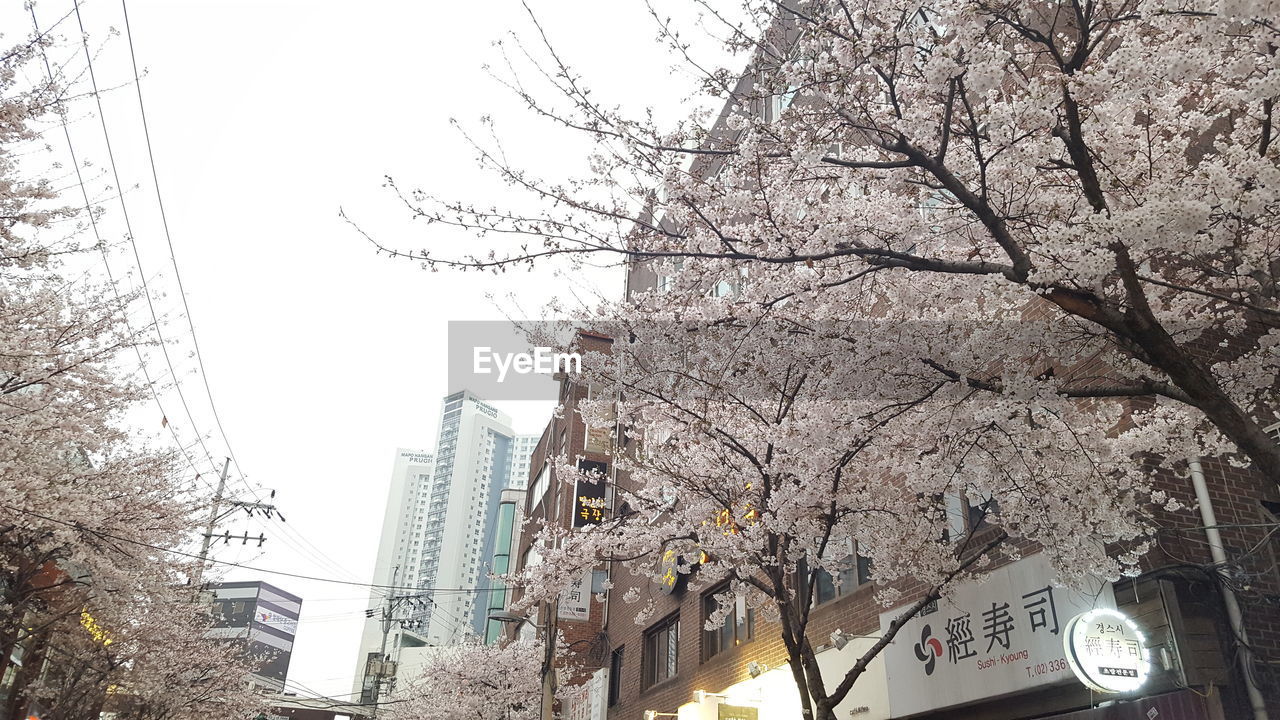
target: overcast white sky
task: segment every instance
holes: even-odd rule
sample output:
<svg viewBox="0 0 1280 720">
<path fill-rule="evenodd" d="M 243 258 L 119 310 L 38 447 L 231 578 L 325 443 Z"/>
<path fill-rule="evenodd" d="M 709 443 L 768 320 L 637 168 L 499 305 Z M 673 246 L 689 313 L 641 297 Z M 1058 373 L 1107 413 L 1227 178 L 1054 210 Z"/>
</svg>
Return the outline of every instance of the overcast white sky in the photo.
<svg viewBox="0 0 1280 720">
<path fill-rule="evenodd" d="M 339 206 L 362 220 L 388 244 L 412 248 L 451 240 L 409 222 L 381 184 L 384 175 L 448 195 L 502 203 L 506 189 L 479 170 L 448 118 L 474 127 L 480 115 L 494 115 L 508 150 L 534 168 L 562 174 L 584 167 L 584 148 L 528 115 L 481 68 L 501 58 L 491 43 L 513 29 L 528 36 L 531 26 L 518 0 L 478 2 L 127 1 L 153 146 L 176 257 L 217 407 L 235 455 L 253 485 L 272 489 L 294 535 L 255 519 L 232 517 L 224 529 L 269 536 L 263 552 L 236 546 L 216 548 L 217 559 L 326 578 L 369 582 L 395 447 L 431 447 L 439 400 L 445 393 L 445 321 L 452 319 L 493 319 L 533 311 L 570 287 L 548 266 L 511 276 L 425 272 L 412 264 L 383 258 L 338 219 Z M 148 169 L 120 0 L 82 0 L 82 13 L 134 235 L 194 423 L 188 420 L 174 391 L 161 397 L 169 419 L 187 444 L 202 434 L 216 463 L 225 453 L 196 366 Z M 551 38 L 603 99 L 630 107 L 654 105 L 672 112 L 694 84 L 657 45 L 642 0 L 530 0 Z M 233 569 L 229 579 L 264 579 L 305 598 L 290 676 L 299 692 L 349 694 L 367 591 L 357 587 Z M 87 96 L 72 106 L 73 146 L 88 169 L 87 184 L 106 212 L 102 225 L 116 273 L 142 278 L 129 248 L 96 110 Z M 71 0 L 41 0 L 35 7 L 43 28 L 63 19 L 54 59 L 71 71 L 79 94 L 89 90 Z M 501 403 L 523 432 L 538 432 L 550 415 L 546 403 Z M 17 43 L 31 23 L 16 0 L 0 13 L 5 43 Z M 620 294 L 620 274 L 599 272 L 575 277 L 575 287 Z M 160 434 L 160 410 L 148 405 L 138 415 L 139 430 Z M 65 163 L 66 144 L 59 133 L 45 134 L 50 153 Z M 154 375 L 168 377 L 163 357 L 153 352 L 147 362 Z M 298 534 L 332 562 L 295 550 Z M 213 479 L 204 450 L 194 447 L 195 462 Z M 521 309 L 487 294 L 516 294 Z"/>
</svg>

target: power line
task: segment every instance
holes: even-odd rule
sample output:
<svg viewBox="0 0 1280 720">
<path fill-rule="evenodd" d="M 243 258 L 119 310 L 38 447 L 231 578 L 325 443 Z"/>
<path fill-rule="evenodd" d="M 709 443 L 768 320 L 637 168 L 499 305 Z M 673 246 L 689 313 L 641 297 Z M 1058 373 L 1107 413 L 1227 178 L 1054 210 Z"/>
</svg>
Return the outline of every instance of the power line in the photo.
<svg viewBox="0 0 1280 720">
<path fill-rule="evenodd" d="M 247 481 L 243 468 L 234 453 L 216 408 L 177 262 L 158 177 L 141 90 L 141 85 L 126 4 L 121 0 L 143 132 L 161 220 L 202 380 L 217 427 L 226 447 L 228 455 L 237 468 L 239 479 L 256 502 L 261 502 L 261 496 Z M 174 386 L 186 415 L 211 466 L 216 468 L 212 455 L 200 434 L 172 362 L 151 296 L 121 189 L 119 196 L 124 220 L 150 313 L 166 364 L 174 381 Z M 271 519 L 281 531 L 280 539 L 303 557 L 308 557 L 320 568 L 340 574 L 348 574 L 344 568 L 296 531 L 272 515 Z M 77 0 L 73 10 L 80 25 L 88 69 L 98 110 L 113 176 L 118 189 L 122 188 L 112 148 L 84 27 Z"/>
<path fill-rule="evenodd" d="M 40 44 L 45 38 L 50 33 L 70 17 L 74 13 L 74 9 L 66 13 L 58 20 L 43 32 L 36 25 L 34 36 L 21 50 L 25 50 Z M 0 57 L 0 62 L 4 62 L 9 60 L 21 51 L 15 48 L 12 52 Z"/>
<path fill-rule="evenodd" d="M 328 707 L 337 708 L 354 706 L 363 707 L 382 706 L 405 702 L 406 698 L 369 703 L 364 703 L 351 699 L 361 693 L 349 693 L 332 696 L 326 696 L 296 680 L 286 679 L 285 684 L 287 688 L 291 685 L 306 692 L 312 696 L 297 696 L 297 699 L 328 701 L 334 703 Z"/>
<path fill-rule="evenodd" d="M 82 43 L 85 53 L 87 68 L 103 134 L 109 162 L 117 190 L 128 240 L 132 249 L 144 295 L 161 351 L 173 381 L 174 387 L 191 427 L 196 429 L 196 424 L 182 389 L 175 369 L 172 362 L 151 295 L 133 231 L 116 162 L 94 69 L 86 31 L 80 11 L 79 0 L 73 0 L 74 8 L 81 34 Z M 197 434 L 198 441 L 212 468 L 216 468 L 212 455 L 205 444 L 203 438 Z"/>
<path fill-rule="evenodd" d="M 216 406 L 181 275 L 164 205 L 142 92 L 140 76 L 127 8 L 127 0 L 121 0 L 122 11 L 142 129 L 160 217 L 171 261 L 201 378 L 215 423 L 231 460 L 235 465 L 241 481 L 256 501 L 260 502 L 261 498 L 256 491 L 248 482 L 244 470 L 232 448 Z M 318 565 L 340 574 L 348 574 L 345 569 L 308 540 L 280 520 L 277 524 L 282 533 L 282 540 L 287 536 L 298 543 L 297 549 L 302 556 L 311 555 Z M 275 521 L 275 517 L 269 516 L 268 520 Z"/>
<path fill-rule="evenodd" d="M 126 1 L 121 1 L 124 22 L 141 122 L 160 218 L 185 315 L 202 381 L 216 425 L 227 449 L 228 455 L 236 466 L 242 481 L 248 487 L 244 471 L 233 451 L 220 419 L 212 393 L 180 272 L 165 210 L 153 151 L 132 36 Z M 261 499 L 249 488 L 256 501 Z"/>
<path fill-rule="evenodd" d="M 152 299 L 128 213 L 97 83 L 79 4 L 75 2 L 73 8 L 59 23 L 74 13 L 80 26 L 87 65 L 114 180 L 116 184 L 127 233 L 139 271 L 143 290 L 163 355 L 185 414 L 208 461 L 213 466 L 212 455 L 199 431 L 172 362 Z M 237 469 L 240 481 L 257 502 L 262 497 L 247 481 L 243 468 L 235 456 L 217 410 L 183 286 L 164 207 L 140 85 L 140 81 L 126 3 L 122 0 L 122 4 L 133 73 L 148 156 L 161 218 L 204 387 L 220 434 Z M 353 575 L 303 536 L 273 514 L 269 519 L 281 532 L 280 538 L 285 544 L 323 569 L 353 578 L 349 584 L 364 587 L 376 587 L 354 579 Z M 83 198 L 113 291 L 130 335 L 135 334 L 124 308 L 90 201 L 67 125 L 65 115 L 61 115 L 62 126 Z M 212 490 L 180 439 L 164 408 L 139 348 L 135 345 L 134 350 L 152 396 L 178 449 L 199 480 Z M 54 75 L 47 55 L 41 51 L 51 83 Z M 41 33 L 32 8 L 33 23 L 36 33 Z M 219 561 L 223 564 L 241 565 Z"/>
<path fill-rule="evenodd" d="M 89 199 L 81 168 L 70 133 L 65 113 L 60 111 L 59 115 L 64 136 L 92 230 L 99 249 L 113 295 L 125 326 L 131 338 L 137 335 L 129 318 L 123 299 L 120 294 L 96 217 Z M 87 38 L 77 2 L 72 9 L 58 21 L 59 24 L 67 19 L 71 14 L 75 14 L 80 25 L 91 79 L 110 160 L 118 191 L 130 242 L 133 246 L 135 258 L 138 262 L 140 274 L 144 273 L 130 224 L 119 177 L 110 143 L 110 139 L 92 65 L 91 56 L 88 50 Z M 213 490 L 212 485 L 206 480 L 188 451 L 186 446 L 178 436 L 174 424 L 169 422 L 167 413 L 156 389 L 156 384 L 137 345 L 133 345 L 139 368 L 146 382 L 152 398 L 161 414 L 164 426 L 169 432 L 178 450 L 195 475 L 196 480 L 203 483 L 206 488 Z M 303 557 L 309 557 L 318 567 L 354 578 L 351 574 L 300 535 L 280 521 L 279 527 L 286 530 L 281 539 L 288 545 L 292 547 Z M 143 275 L 143 284 L 151 314 L 170 372 L 174 378 L 175 386 L 198 443 L 204 450 L 207 459 L 212 463 L 211 455 L 201 436 L 182 392 L 168 354 L 146 283 L 145 275 Z M 207 378 L 201 361 L 201 371 L 220 432 L 226 442 L 226 435 L 217 416 Z M 54 83 L 54 74 L 47 54 L 42 47 L 41 53 L 49 82 Z M 38 37 L 43 37 L 49 30 L 42 35 L 34 7 L 30 7 L 34 31 Z M 156 181 L 157 199 L 161 204 L 162 219 L 164 214 L 157 176 L 152 158 L 153 177 Z M 234 456 L 233 461 L 240 470 L 241 480 L 257 500 L 257 494 L 243 477 L 243 472 Z M 193 343 L 197 348 L 197 358 L 199 351 L 194 328 L 191 323 L 189 309 L 187 309 L 189 326 L 191 330 Z M 149 133 L 144 114 L 143 123 L 150 157 L 150 144 Z M 135 83 L 140 84 L 134 60 Z M 167 239 L 168 237 L 167 217 L 164 219 Z M 296 537 L 302 544 L 291 541 L 290 536 Z M 133 52 L 130 34 L 130 45 L 131 57 Z M 173 249 L 171 239 L 169 242 L 171 254 Z M 186 307 L 185 294 L 183 289 L 184 308 Z M 231 454 L 230 444 L 227 442 L 228 453 Z M 143 106 L 139 93 L 140 110 Z M 178 272 L 175 258 L 175 275 Z M 181 289 L 181 281 L 179 275 L 179 285 Z"/>
<path fill-rule="evenodd" d="M 106 245 L 101 236 L 87 191 L 66 120 L 65 111 L 59 111 L 61 125 L 84 202 L 87 215 L 101 255 L 111 289 L 127 331 L 132 339 L 136 336 L 115 280 L 106 251 Z M 141 353 L 136 344 L 132 344 L 141 371 L 153 398 L 178 449 L 196 476 L 196 480 L 202 480 L 202 474 L 179 438 L 173 425 L 167 421 L 167 415 Z M 54 83 L 54 76 L 47 52 L 41 47 L 41 54 L 49 82 Z M 33 4 L 29 8 L 32 17 L 34 30 L 37 35 L 41 35 Z M 71 15 L 70 11 L 59 23 Z"/>
<path fill-rule="evenodd" d="M 387 585 L 360 582 L 306 575 L 251 566 L 223 560 L 207 559 L 211 563 L 236 567 L 257 572 L 328 583 L 388 590 L 402 590 L 420 592 L 449 593 L 476 593 L 487 591 L 483 589 L 441 588 L 429 588 Z M 110 539 L 197 560 L 198 555 L 160 546 L 86 527 L 80 524 L 57 519 L 32 511 L 8 505 L 2 505 L 10 510 L 68 527 L 103 538 Z"/>
</svg>

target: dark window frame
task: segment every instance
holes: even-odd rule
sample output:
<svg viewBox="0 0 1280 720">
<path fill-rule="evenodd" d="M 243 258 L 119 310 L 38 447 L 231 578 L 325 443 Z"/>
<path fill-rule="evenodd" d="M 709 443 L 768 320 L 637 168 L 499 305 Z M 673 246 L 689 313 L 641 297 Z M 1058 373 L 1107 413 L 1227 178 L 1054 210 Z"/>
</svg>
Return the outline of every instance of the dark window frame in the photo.
<svg viewBox="0 0 1280 720">
<path fill-rule="evenodd" d="M 623 664 L 625 660 L 625 645 L 613 649 L 610 656 L 610 669 L 608 685 L 607 707 L 612 707 L 620 703 L 622 684 L 621 677 Z"/>
<path fill-rule="evenodd" d="M 812 606 L 824 605 L 855 593 L 861 588 L 871 583 L 872 564 L 870 560 L 858 552 L 858 545 L 856 541 L 850 540 L 851 557 L 853 561 L 849 567 L 839 572 L 840 583 L 837 588 L 832 574 L 823 569 L 816 569 L 812 600 Z"/>
<path fill-rule="evenodd" d="M 646 689 L 670 681 L 678 675 L 679 669 L 680 612 L 676 612 L 661 619 L 645 631 L 643 638 L 642 665 L 642 687 Z"/>
<path fill-rule="evenodd" d="M 1000 510 L 999 500 L 992 496 L 985 499 L 978 498 L 972 499 L 966 496 L 963 500 L 966 513 L 966 526 L 969 532 L 973 533 L 990 526 L 992 515 L 998 514 Z"/>
<path fill-rule="evenodd" d="M 702 663 L 708 661 L 714 657 L 754 639 L 755 617 L 752 607 L 746 608 L 746 617 L 740 623 L 737 614 L 737 603 L 735 599 L 734 608 L 726 615 L 723 625 L 713 630 L 706 630 L 706 622 L 712 613 L 718 609 L 717 595 L 728 591 L 729 587 L 727 583 L 722 584 L 704 593 L 701 600 L 702 639 L 701 656 Z"/>
</svg>

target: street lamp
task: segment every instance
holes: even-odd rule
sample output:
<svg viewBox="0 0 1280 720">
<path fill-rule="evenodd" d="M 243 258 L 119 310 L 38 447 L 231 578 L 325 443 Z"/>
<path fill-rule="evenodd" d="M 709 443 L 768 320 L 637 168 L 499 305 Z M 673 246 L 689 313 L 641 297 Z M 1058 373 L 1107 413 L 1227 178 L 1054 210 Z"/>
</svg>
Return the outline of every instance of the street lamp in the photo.
<svg viewBox="0 0 1280 720">
<path fill-rule="evenodd" d="M 842 650 L 846 647 L 851 638 L 842 629 L 838 629 L 830 635 L 831 643 L 837 651 Z"/>
<path fill-rule="evenodd" d="M 501 610 L 488 615 L 486 619 L 504 623 L 516 623 L 517 628 L 521 625 L 529 622 L 528 618 L 516 614 L 505 610 Z M 534 627 L 541 627 L 535 624 Z"/>
</svg>

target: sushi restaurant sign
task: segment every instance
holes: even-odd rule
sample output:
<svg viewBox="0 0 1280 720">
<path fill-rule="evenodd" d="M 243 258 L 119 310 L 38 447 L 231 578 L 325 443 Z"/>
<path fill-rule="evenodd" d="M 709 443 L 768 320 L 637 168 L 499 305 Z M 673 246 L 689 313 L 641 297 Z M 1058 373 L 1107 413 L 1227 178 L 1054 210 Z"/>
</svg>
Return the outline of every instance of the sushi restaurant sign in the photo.
<svg viewBox="0 0 1280 720">
<path fill-rule="evenodd" d="M 758 709 L 753 707 L 737 706 L 721 704 L 718 707 L 717 720 L 759 720 L 758 713 Z"/>
<path fill-rule="evenodd" d="M 1130 617 L 1116 610 L 1098 608 L 1073 618 L 1067 625 L 1064 634 L 1064 648 L 1069 665 L 1080 681 L 1095 691 L 1106 693 L 1130 692 L 1138 689 L 1144 684 L 1151 670 L 1146 637 Z"/>
<path fill-rule="evenodd" d="M 1115 608 L 1111 584 L 1100 582 L 1086 593 L 1052 585 L 1053 574 L 1045 557 L 1037 554 L 993 571 L 984 581 L 961 585 L 928 610 L 905 624 L 884 652 L 892 716 L 896 717 L 933 710 L 1074 680 L 1075 676 L 1063 643 L 1073 618 L 1097 608 Z M 881 614 L 882 633 L 897 616 L 900 609 Z"/>
</svg>

